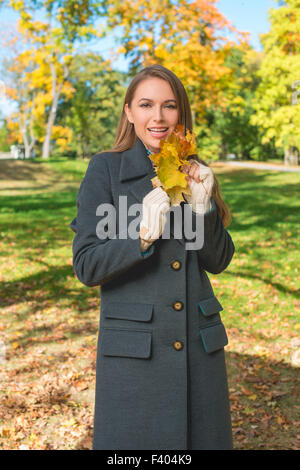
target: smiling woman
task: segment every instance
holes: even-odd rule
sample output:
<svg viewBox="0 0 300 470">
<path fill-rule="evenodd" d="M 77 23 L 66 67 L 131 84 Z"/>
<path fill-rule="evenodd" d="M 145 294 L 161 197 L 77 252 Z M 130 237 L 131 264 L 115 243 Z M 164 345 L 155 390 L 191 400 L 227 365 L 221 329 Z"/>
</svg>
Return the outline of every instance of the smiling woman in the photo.
<svg viewBox="0 0 300 470">
<path fill-rule="evenodd" d="M 130 123 L 134 124 L 135 131 L 136 135 L 140 138 L 151 152 L 156 153 L 160 151 L 159 139 L 167 139 L 173 131 L 178 121 L 178 109 L 175 96 L 169 83 L 157 77 L 150 77 L 142 82 L 141 86 L 138 86 L 131 104 L 125 103 L 125 112 Z"/>
<path fill-rule="evenodd" d="M 191 110 L 184 86 L 173 72 L 159 65 L 152 65 L 140 71 L 131 82 L 126 94 L 113 149 L 93 156 L 79 190 L 77 201 L 77 215 L 70 225 L 76 234 L 73 244 L 73 266 L 78 277 L 86 286 L 101 286 L 101 315 L 97 349 L 95 410 L 93 448 L 121 450 L 130 449 L 232 449 L 232 435 L 224 347 L 228 342 L 226 333 L 220 314 L 223 308 L 215 296 L 206 271 L 214 274 L 221 273 L 229 264 L 235 251 L 233 242 L 223 223 L 229 212 L 221 198 L 213 172 L 205 162 L 195 160 L 186 171 L 192 195 L 192 206 L 183 202 L 178 206 L 185 229 L 187 208 L 194 227 L 199 225 L 205 241 L 200 248 L 189 249 L 187 235 L 175 236 L 175 226 L 172 218 L 168 237 L 162 236 L 170 211 L 170 198 L 161 187 L 153 188 L 151 179 L 156 176 L 151 160 L 151 153 L 159 152 L 161 139 L 169 138 L 177 123 L 192 132 Z M 111 237 L 97 238 L 96 228 L 101 221 L 106 225 L 104 213 L 98 210 L 113 204 L 116 216 L 116 229 Z M 137 205 L 142 207 L 142 217 L 137 225 L 138 237 L 126 236 L 136 214 L 134 210 Z M 125 229 L 121 227 L 120 218 L 124 213 L 123 197 L 129 209 Z"/>
</svg>

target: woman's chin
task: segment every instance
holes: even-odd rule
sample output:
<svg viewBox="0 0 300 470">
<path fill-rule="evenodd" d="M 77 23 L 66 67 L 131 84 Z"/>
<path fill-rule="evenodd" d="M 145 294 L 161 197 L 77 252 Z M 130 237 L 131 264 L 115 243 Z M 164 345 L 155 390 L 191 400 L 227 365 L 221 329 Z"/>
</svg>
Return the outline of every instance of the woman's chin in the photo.
<svg viewBox="0 0 300 470">
<path fill-rule="evenodd" d="M 159 153 L 161 149 L 159 148 L 161 147 L 155 147 L 151 145 L 147 145 L 147 146 L 152 153 Z"/>
</svg>

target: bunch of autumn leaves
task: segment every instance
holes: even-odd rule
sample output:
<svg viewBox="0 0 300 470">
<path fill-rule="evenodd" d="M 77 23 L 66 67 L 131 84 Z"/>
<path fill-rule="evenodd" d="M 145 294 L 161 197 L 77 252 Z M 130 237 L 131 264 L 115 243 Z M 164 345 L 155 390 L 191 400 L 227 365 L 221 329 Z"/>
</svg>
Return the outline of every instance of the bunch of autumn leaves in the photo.
<svg viewBox="0 0 300 470">
<path fill-rule="evenodd" d="M 183 190 L 185 195 L 191 195 L 190 189 L 187 183 L 186 174 L 181 171 L 182 165 L 189 165 L 188 156 L 197 155 L 196 136 L 188 130 L 185 135 L 184 125 L 177 125 L 171 135 L 167 140 L 160 140 L 160 152 L 155 154 L 151 154 L 151 159 L 154 163 L 154 168 L 157 176 L 151 179 L 154 188 L 160 186 L 167 193 L 170 198 L 170 205 L 180 205 L 180 202 L 185 200 L 182 194 Z"/>
</svg>

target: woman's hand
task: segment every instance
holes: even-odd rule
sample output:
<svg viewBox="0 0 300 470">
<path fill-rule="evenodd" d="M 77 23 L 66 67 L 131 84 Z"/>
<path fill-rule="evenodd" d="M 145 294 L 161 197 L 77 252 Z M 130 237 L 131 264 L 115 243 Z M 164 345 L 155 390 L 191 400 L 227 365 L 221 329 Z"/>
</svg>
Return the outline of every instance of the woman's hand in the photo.
<svg viewBox="0 0 300 470">
<path fill-rule="evenodd" d="M 201 213 L 208 212 L 211 208 L 211 204 L 210 200 L 212 192 L 214 180 L 214 176 L 211 168 L 195 160 L 191 159 L 191 166 L 183 165 L 181 170 L 187 175 L 186 178 L 189 187 L 191 191 L 191 199 L 187 195 L 188 202 L 192 204 L 192 209 L 194 212 Z"/>
<path fill-rule="evenodd" d="M 163 231 L 167 220 L 165 213 L 170 209 L 170 198 L 167 194 L 161 187 L 157 187 L 148 193 L 143 199 L 142 216 L 142 220 L 140 224 L 140 242 L 141 250 L 145 251 L 155 240 L 159 238 Z"/>
</svg>

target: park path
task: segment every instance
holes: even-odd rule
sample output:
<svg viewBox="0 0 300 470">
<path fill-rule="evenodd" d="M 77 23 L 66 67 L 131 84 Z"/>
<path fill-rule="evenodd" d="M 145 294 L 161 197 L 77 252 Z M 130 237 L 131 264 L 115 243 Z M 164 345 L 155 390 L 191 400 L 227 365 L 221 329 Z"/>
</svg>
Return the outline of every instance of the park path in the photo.
<svg viewBox="0 0 300 470">
<path fill-rule="evenodd" d="M 286 172 L 300 172 L 300 167 L 292 166 L 288 166 L 276 164 L 272 164 L 256 162 L 251 162 L 233 161 L 227 162 L 229 161 L 222 161 L 222 164 L 238 167 L 265 170 L 285 171 Z"/>
<path fill-rule="evenodd" d="M 14 157 L 12 157 L 10 152 L 0 152 L 0 161 L 1 159 L 4 160 L 11 159 Z"/>
</svg>

